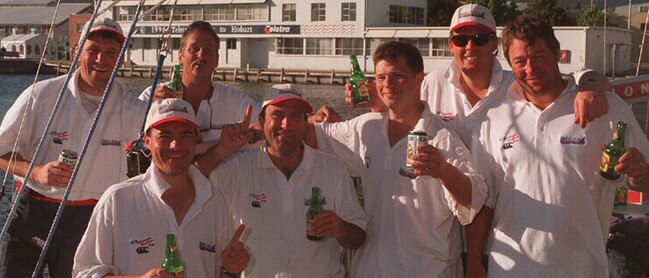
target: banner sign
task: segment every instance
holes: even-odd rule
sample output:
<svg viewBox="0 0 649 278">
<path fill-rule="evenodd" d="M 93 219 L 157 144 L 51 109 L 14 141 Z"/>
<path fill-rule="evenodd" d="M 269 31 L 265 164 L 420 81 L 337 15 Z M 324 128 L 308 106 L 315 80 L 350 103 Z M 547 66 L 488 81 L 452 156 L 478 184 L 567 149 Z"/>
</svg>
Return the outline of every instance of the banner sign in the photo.
<svg viewBox="0 0 649 278">
<path fill-rule="evenodd" d="M 213 26 L 214 31 L 218 34 L 237 35 L 262 35 L 285 34 L 300 34 L 300 25 L 224 25 L 222 26 Z M 136 28 L 136 34 L 161 35 L 166 33 L 167 26 L 141 26 Z M 187 28 L 187 26 L 171 26 L 171 34 L 182 34 Z"/>
</svg>

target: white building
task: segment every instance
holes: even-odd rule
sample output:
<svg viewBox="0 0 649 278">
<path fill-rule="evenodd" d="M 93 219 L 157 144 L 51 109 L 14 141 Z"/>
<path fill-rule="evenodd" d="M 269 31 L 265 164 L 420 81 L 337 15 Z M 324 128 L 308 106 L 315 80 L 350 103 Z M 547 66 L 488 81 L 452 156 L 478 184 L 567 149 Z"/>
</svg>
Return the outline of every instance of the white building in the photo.
<svg viewBox="0 0 649 278">
<path fill-rule="evenodd" d="M 47 34 L 40 34 L 11 35 L 0 39 L 0 45 L 8 51 L 13 52 L 18 52 L 18 58 L 39 60 L 41 57 L 42 53 L 45 52 L 45 59 L 57 59 L 56 44 L 53 40 L 49 40 L 49 47 L 46 48 Z M 52 50 L 48 52 L 48 48 Z"/>
<path fill-rule="evenodd" d="M 184 27 L 196 19 L 211 22 L 221 39 L 219 67 L 330 70 L 340 71 L 349 69 L 349 54 L 357 54 L 362 67 L 372 72 L 371 54 L 380 42 L 397 39 L 409 41 L 420 48 L 424 57 L 426 71 L 444 68 L 452 61 L 448 47 L 448 27 L 425 27 L 427 0 L 179 0 L 174 12 L 171 46 L 175 51 L 164 61 L 168 65 L 177 63 L 177 50 Z M 572 71 L 585 67 L 602 70 L 603 45 L 603 29 L 583 27 L 557 27 L 557 35 L 562 43 L 562 71 Z M 139 22 L 132 39 L 127 58 L 140 65 L 155 65 L 157 57 L 158 40 L 165 30 L 169 20 L 171 6 L 165 4 Z M 610 27 L 607 34 L 610 56 L 607 67 L 610 71 L 614 59 L 616 72 L 626 71 L 629 67 L 630 32 Z M 127 31 L 132 22 L 138 1 L 132 0 L 121 0 L 112 7 L 112 15 Z M 158 0 L 147 0 L 143 12 L 162 1 Z M 103 6 L 111 5 L 112 1 L 103 1 Z M 499 58 L 504 59 L 500 50 Z M 613 43 L 615 50 L 610 49 Z"/>
</svg>

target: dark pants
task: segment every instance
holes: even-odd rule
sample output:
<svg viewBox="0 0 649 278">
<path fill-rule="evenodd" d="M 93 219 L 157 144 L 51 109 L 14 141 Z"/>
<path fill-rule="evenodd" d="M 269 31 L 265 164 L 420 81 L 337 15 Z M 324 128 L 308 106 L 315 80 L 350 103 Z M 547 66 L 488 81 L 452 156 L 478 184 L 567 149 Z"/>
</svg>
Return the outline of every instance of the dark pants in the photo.
<svg viewBox="0 0 649 278">
<path fill-rule="evenodd" d="M 1 259 L 0 272 L 0 278 L 12 278 L 31 277 L 36 265 L 54 218 L 60 204 L 34 199 L 29 192 L 25 192 L 17 208 L 17 214 L 9 226 L 7 238 L 3 243 L 4 255 Z M 55 278 L 71 277 L 74 255 L 78 245 L 87 227 L 94 205 L 87 206 L 65 206 L 57 230 L 51 243 L 45 260 L 47 264 L 50 277 Z"/>
</svg>

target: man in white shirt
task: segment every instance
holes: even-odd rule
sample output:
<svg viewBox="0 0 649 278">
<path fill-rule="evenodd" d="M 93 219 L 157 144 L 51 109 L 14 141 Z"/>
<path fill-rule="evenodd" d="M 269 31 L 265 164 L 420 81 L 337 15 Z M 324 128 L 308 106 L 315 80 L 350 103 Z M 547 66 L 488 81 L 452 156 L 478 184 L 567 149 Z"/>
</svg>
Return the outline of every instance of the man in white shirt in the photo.
<svg viewBox="0 0 649 278">
<path fill-rule="evenodd" d="M 212 76 L 214 69 L 218 66 L 219 56 L 219 38 L 209 22 L 201 21 L 195 21 L 190 24 L 184 32 L 181 38 L 179 54 L 179 61 L 182 67 L 183 100 L 189 102 L 196 113 L 198 123 L 201 134 L 201 143 L 198 147 L 197 153 L 201 154 L 217 143 L 223 127 L 228 124 L 235 124 L 243 119 L 248 105 L 252 105 L 254 115 L 258 114 L 260 110 L 259 105 L 247 95 L 235 88 L 216 82 L 212 82 Z M 153 99 L 160 99 L 174 97 L 173 90 L 161 85 L 156 88 Z M 204 160 L 202 156 L 196 164 L 206 176 L 215 166 L 210 159 Z M 140 99 L 148 100 L 152 88 L 148 87 L 140 96 Z M 252 124 L 257 125 L 257 120 L 252 118 Z M 244 148 L 250 149 L 255 146 L 249 145 Z"/>
<path fill-rule="evenodd" d="M 224 198 L 192 163 L 198 138 L 197 123 L 191 104 L 179 99 L 172 98 L 154 102 L 147 117 L 145 143 L 151 152 L 153 162 L 146 173 L 109 188 L 99 201 L 75 256 L 74 277 L 119 277 L 129 275 L 142 275 L 136 277 L 178 277 L 159 267 L 165 257 L 166 234 L 174 234 L 177 239 L 177 249 L 183 263 L 185 277 L 230 277 L 241 273 L 249 261 L 249 255 L 239 239 L 245 227 L 241 225 L 229 241 L 233 228 L 233 222 Z"/>
<path fill-rule="evenodd" d="M 388 108 L 387 112 L 365 114 L 345 122 L 315 125 L 315 134 L 311 133 L 306 141 L 327 152 L 333 153 L 343 161 L 353 176 L 361 177 L 363 182 L 364 207 L 370 218 L 366 242 L 356 253 L 352 267 L 352 277 L 462 277 L 460 226 L 471 222 L 475 214 L 482 207 L 487 191 L 483 178 L 476 173 L 473 160 L 467 149 L 454 131 L 431 112 L 427 104 L 420 99 L 420 87 L 424 76 L 422 58 L 417 48 L 407 43 L 394 41 L 380 45 L 374 53 L 374 60 L 376 75 L 376 90 L 381 101 Z M 411 170 L 405 167 L 407 136 L 410 131 L 424 131 L 428 136 L 427 145 L 418 147 Z"/>
<path fill-rule="evenodd" d="M 51 225 L 71 178 L 73 167 L 57 160 L 65 149 L 80 153 L 114 67 L 125 37 L 118 23 L 108 18 L 97 18 L 91 28 L 79 59 L 79 69 L 75 72 L 64 93 L 59 111 L 52 123 L 50 131 L 45 136 L 40 155 L 35 161 L 31 161 L 66 77 L 62 76 L 39 82 L 25 90 L 8 111 L 0 127 L 0 168 L 12 174 L 22 184 L 30 164 L 35 163 L 22 199 L 19 203 L 16 216 L 10 224 L 6 255 L 0 264 L 0 277 L 30 277 L 34 269 Z M 111 185 L 126 180 L 126 163 L 122 147 L 138 134 L 139 125 L 132 119 L 140 119 L 145 116 L 144 104 L 115 82 L 112 87 L 82 163 L 79 167 L 78 174 L 45 261 L 48 266 L 49 274 L 54 277 L 69 277 L 72 269 L 74 253 L 86 227 L 94 206 L 104 191 Z M 17 141 L 17 149 L 12 149 Z"/>
<path fill-rule="evenodd" d="M 479 163 L 480 170 L 492 190 L 486 206 L 493 208 L 493 224 L 488 273 L 491 277 L 522 277 L 527 276 L 566 277 L 608 277 L 605 248 L 616 185 L 626 185 L 635 190 L 649 191 L 647 160 L 649 153 L 649 145 L 627 104 L 613 93 L 607 96 L 611 112 L 591 122 L 584 129 L 574 125 L 573 103 L 578 89 L 573 80 L 564 80 L 559 72 L 558 62 L 560 46 L 550 25 L 537 18 L 522 16 L 510 23 L 503 33 L 503 48 L 516 80 L 504 97 L 494 103 L 485 116 L 485 120 L 472 134 L 472 150 Z M 618 121 L 627 122 L 626 145 L 628 149 L 614 169 L 625 176 L 617 180 L 608 180 L 600 176 L 599 170 L 602 154 L 601 147 L 610 141 Z"/>
<path fill-rule="evenodd" d="M 301 98 L 300 92 L 291 85 L 275 85 L 265 96 L 259 120 L 262 125 L 267 144 L 262 149 L 238 153 L 219 165 L 209 176 L 212 183 L 223 192 L 236 220 L 245 224 L 250 232 L 243 240 L 252 255 L 251 263 L 244 272 L 245 277 L 344 277 L 346 271 L 340 261 L 341 248 L 354 249 L 359 247 L 365 239 L 365 229 L 368 219 L 357 201 L 349 173 L 338 159 L 305 145 L 302 140 L 307 128 L 307 113 L 313 112 L 310 104 Z M 311 230 L 314 235 L 325 238 L 314 242 L 307 239 L 306 216 L 313 187 L 319 187 L 324 210 L 315 217 Z M 243 143 L 238 136 L 224 137 L 216 148 L 218 158 L 226 158 L 241 146 L 232 143 L 231 137 Z M 247 132 L 247 124 L 237 126 L 238 132 L 228 129 L 222 134 L 235 135 Z"/>
</svg>

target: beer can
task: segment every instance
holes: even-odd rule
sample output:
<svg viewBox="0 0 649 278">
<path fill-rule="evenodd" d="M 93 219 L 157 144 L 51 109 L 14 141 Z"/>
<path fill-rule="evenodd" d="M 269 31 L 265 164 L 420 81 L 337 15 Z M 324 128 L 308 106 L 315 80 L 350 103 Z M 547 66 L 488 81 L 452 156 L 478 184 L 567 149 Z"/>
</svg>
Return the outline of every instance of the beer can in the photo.
<svg viewBox="0 0 649 278">
<path fill-rule="evenodd" d="M 410 131 L 407 137 L 407 142 L 406 165 L 406 169 L 412 169 L 413 157 L 417 152 L 417 148 L 418 146 L 427 144 L 428 139 L 427 138 L 427 134 L 423 131 Z"/>
<path fill-rule="evenodd" d="M 76 165 L 78 159 L 78 155 L 77 153 L 73 151 L 68 149 L 64 149 L 59 156 L 58 161 L 62 162 L 72 167 Z"/>
</svg>

